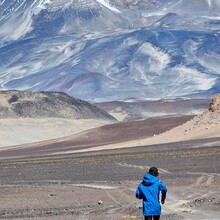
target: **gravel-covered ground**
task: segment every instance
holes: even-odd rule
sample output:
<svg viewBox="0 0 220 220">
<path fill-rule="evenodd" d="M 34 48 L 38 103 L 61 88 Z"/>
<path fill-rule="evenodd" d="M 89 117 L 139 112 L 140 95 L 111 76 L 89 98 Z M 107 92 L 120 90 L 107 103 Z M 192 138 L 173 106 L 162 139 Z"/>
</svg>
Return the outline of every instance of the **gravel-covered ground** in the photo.
<svg viewBox="0 0 220 220">
<path fill-rule="evenodd" d="M 109 220 L 130 219 L 134 219 L 138 220 L 142 219 L 141 208 L 141 202 L 135 198 L 135 190 L 137 185 L 141 180 L 144 173 L 147 172 L 150 166 L 157 166 L 160 170 L 160 174 L 159 178 L 164 181 L 168 188 L 167 200 L 163 208 L 162 220 L 168 220 L 191 219 L 195 220 L 202 219 L 219 219 L 220 213 L 220 195 L 219 191 L 220 187 L 220 146 L 208 146 L 209 140 L 196 141 L 177 143 L 170 145 L 163 145 L 106 151 L 101 153 L 74 155 L 64 157 L 50 158 L 27 159 L 18 161 L 0 161 L 0 195 L 1 199 L 0 208 L 0 219 L 32 219 L 53 220 L 60 219 L 67 220 L 71 219 L 94 220 L 104 219 Z"/>
</svg>

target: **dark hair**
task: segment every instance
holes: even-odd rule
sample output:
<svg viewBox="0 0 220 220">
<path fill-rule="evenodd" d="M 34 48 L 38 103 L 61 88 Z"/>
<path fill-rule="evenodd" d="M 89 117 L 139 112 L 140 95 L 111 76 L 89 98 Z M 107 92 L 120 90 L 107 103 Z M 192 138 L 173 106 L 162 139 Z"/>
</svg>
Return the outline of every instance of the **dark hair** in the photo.
<svg viewBox="0 0 220 220">
<path fill-rule="evenodd" d="M 150 174 L 156 177 L 159 175 L 158 169 L 155 167 L 151 167 L 149 170 L 149 174 Z"/>
</svg>

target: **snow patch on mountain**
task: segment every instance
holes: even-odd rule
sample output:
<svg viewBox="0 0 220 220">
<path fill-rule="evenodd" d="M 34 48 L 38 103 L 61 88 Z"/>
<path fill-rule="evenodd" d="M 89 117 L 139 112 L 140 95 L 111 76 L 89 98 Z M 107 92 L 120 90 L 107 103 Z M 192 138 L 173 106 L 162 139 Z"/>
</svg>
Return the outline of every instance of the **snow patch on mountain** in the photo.
<svg viewBox="0 0 220 220">
<path fill-rule="evenodd" d="M 110 5 L 108 1 L 104 0 L 95 0 L 107 8 L 115 12 L 120 13 L 121 13 L 120 10 L 119 10 L 116 8 Z"/>
<path fill-rule="evenodd" d="M 47 9 L 47 4 L 51 4 L 54 3 L 50 0 L 41 0 L 36 7 L 33 8 L 33 12 L 35 16 L 36 15 L 39 14 L 42 10 Z"/>
</svg>

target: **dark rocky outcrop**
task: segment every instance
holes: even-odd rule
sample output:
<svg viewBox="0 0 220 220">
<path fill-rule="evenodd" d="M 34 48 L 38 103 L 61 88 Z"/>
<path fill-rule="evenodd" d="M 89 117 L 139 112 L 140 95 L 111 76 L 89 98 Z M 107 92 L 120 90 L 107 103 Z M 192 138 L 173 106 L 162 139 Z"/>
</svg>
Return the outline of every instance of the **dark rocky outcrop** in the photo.
<svg viewBox="0 0 220 220">
<path fill-rule="evenodd" d="M 213 112 L 218 111 L 220 111 L 220 94 L 218 94 L 214 96 L 210 103 L 209 107 L 209 111 Z"/>
<path fill-rule="evenodd" d="M 58 118 L 79 119 L 97 119 L 110 120 L 114 121 L 116 119 L 106 112 L 91 104 L 85 101 L 73 98 L 65 93 L 61 92 L 38 92 L 18 91 L 12 90 L 14 91 L 0 91 L 0 118 L 39 118 L 54 117 Z"/>
</svg>

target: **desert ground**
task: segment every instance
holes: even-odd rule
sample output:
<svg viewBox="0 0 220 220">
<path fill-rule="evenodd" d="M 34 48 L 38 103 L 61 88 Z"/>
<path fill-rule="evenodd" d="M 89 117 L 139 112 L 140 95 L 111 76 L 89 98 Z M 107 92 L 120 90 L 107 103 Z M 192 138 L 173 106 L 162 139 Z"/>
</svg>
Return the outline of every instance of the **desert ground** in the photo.
<svg viewBox="0 0 220 220">
<path fill-rule="evenodd" d="M 11 130 L 6 127 L 4 135 L 10 137 L 11 145 L 7 141 L 1 142 L 0 155 L 0 219 L 54 220 L 59 219 L 67 220 L 71 219 L 82 220 L 98 220 L 143 219 L 142 214 L 141 201 L 135 198 L 135 191 L 143 176 L 148 170 L 150 166 L 158 167 L 160 173 L 159 177 L 168 187 L 167 201 L 162 207 L 162 220 L 175 220 L 184 219 L 188 220 L 209 219 L 218 220 L 220 215 L 220 130 L 219 115 L 206 110 L 203 114 L 196 116 L 189 116 L 169 118 L 151 119 L 134 122 L 118 123 L 100 126 L 91 122 L 88 129 L 81 127 L 82 131 L 71 135 L 68 131 L 68 123 L 61 123 L 56 126 L 50 126 L 50 131 L 54 136 L 49 140 L 41 139 L 37 142 L 31 143 L 27 142 L 22 134 L 15 130 Z M 40 124 L 38 128 L 35 123 L 33 133 L 39 131 L 40 137 L 46 128 Z M 56 139 L 56 131 L 62 131 L 66 134 Z M 22 130 L 22 125 L 16 124 L 18 131 Z M 18 144 L 14 139 L 20 136 Z M 26 123 L 26 130 L 30 133 Z M 1 131 L 5 130 L 2 125 Z M 89 125 L 88 120 L 85 126 Z"/>
<path fill-rule="evenodd" d="M 141 180 L 144 173 L 153 165 L 158 167 L 160 172 L 159 178 L 164 181 L 168 188 L 168 193 L 166 202 L 163 206 L 163 212 L 162 219 L 171 219 L 175 220 L 182 219 L 219 219 L 220 193 L 219 195 L 220 173 L 219 174 L 220 162 L 219 157 L 220 151 L 219 144 L 210 147 L 208 143 L 220 143 L 220 138 L 213 138 L 209 140 L 203 140 L 191 141 L 145 147 L 130 148 L 99 153 L 92 155 L 78 154 L 66 157 L 38 159 L 32 159 L 16 161 L 2 161 L 0 176 L 1 181 L 0 188 L 1 199 L 0 212 L 0 219 L 43 219 L 47 220 L 58 219 L 112 219 L 143 219 L 141 213 L 141 202 L 135 198 L 135 189 Z"/>
</svg>

